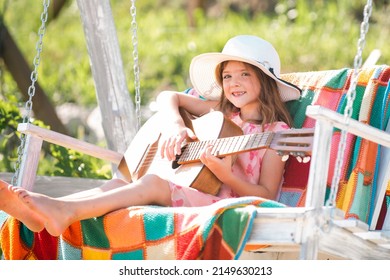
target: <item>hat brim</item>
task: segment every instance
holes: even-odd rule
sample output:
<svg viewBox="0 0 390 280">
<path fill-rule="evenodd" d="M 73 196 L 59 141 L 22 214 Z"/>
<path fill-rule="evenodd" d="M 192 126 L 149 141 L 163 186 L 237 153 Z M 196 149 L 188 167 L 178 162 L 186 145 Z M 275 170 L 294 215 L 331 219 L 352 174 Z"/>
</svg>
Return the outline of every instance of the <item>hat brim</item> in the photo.
<svg viewBox="0 0 390 280">
<path fill-rule="evenodd" d="M 216 52 L 214 53 L 207 53 L 199 55 L 193 58 L 190 67 L 190 76 L 191 82 L 195 90 L 203 97 L 210 100 L 217 100 L 221 97 L 222 89 L 215 78 L 215 70 L 218 64 L 223 63 L 221 62 L 232 60 L 244 62 L 255 66 L 262 70 L 267 75 L 276 81 L 282 101 L 286 102 L 289 101 L 299 99 L 301 95 L 301 92 L 299 88 L 277 77 L 264 65 L 251 59 L 247 59 L 240 57 Z"/>
</svg>

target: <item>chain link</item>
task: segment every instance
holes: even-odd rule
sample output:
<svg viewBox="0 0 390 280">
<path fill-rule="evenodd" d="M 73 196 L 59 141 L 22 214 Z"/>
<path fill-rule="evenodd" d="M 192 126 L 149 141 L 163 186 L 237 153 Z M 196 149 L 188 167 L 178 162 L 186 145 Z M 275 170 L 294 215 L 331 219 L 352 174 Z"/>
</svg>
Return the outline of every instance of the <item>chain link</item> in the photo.
<svg viewBox="0 0 390 280">
<path fill-rule="evenodd" d="M 32 110 L 33 103 L 32 100 L 35 94 L 35 84 L 38 78 L 38 68 L 40 63 L 41 57 L 41 53 L 43 49 L 43 39 L 46 29 L 46 24 L 48 17 L 48 9 L 50 5 L 50 0 L 43 0 L 43 11 L 40 18 L 41 20 L 41 25 L 38 31 L 39 40 L 36 44 L 36 55 L 33 61 L 34 68 L 32 72 L 30 77 L 31 81 L 31 85 L 28 89 L 28 94 L 29 98 L 25 104 L 25 110 L 23 118 L 21 123 L 30 123 L 30 119 Z M 20 140 L 20 144 L 17 150 L 18 159 L 15 163 L 14 167 L 15 171 L 10 184 L 14 185 L 17 183 L 20 173 L 20 169 L 23 157 L 26 144 L 26 135 L 21 133 Z"/>
<path fill-rule="evenodd" d="M 346 107 L 344 113 L 344 120 L 347 126 L 352 115 L 353 111 L 353 103 L 356 96 L 356 88 L 358 80 L 358 77 L 362 63 L 362 54 L 366 41 L 366 36 L 369 26 L 369 19 L 371 15 L 372 11 L 372 0 L 368 0 L 366 5 L 365 5 L 363 14 L 364 16 L 363 20 L 361 24 L 360 33 L 360 37 L 358 41 L 357 48 L 357 53 L 354 59 L 354 71 L 351 80 L 351 84 L 346 96 L 347 100 Z M 336 162 L 334 169 L 334 175 L 332 181 L 331 189 L 329 197 L 326 203 L 326 206 L 335 206 L 336 202 L 337 195 L 343 162 L 344 153 L 346 145 L 346 140 L 347 134 L 345 130 L 341 130 L 341 133 Z"/>
<path fill-rule="evenodd" d="M 136 117 L 136 127 L 137 131 L 138 131 L 141 125 L 141 105 L 140 82 L 140 71 L 138 53 L 138 44 L 137 29 L 136 12 L 136 8 L 135 4 L 136 0 L 131 0 L 131 4 L 130 13 L 132 17 L 131 26 L 132 35 L 133 53 L 132 51 L 134 64 L 133 66 L 134 76 L 135 95 Z"/>
</svg>

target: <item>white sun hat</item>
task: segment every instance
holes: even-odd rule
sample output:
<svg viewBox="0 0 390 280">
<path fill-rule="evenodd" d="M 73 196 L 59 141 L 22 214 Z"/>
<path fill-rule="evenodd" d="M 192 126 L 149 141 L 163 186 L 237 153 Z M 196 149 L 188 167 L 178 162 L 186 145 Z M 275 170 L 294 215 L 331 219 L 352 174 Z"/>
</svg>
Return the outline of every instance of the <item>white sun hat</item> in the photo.
<svg viewBox="0 0 390 280">
<path fill-rule="evenodd" d="M 274 47 L 268 42 L 256 36 L 250 35 L 239 35 L 228 40 L 221 52 L 206 53 L 194 57 L 190 65 L 190 78 L 193 86 L 197 93 L 209 100 L 215 100 L 219 99 L 222 92 L 222 88 L 217 82 L 215 70 L 220 63 L 231 60 L 245 62 L 260 68 L 263 72 L 276 81 L 281 98 L 284 102 L 300 98 L 301 92 L 299 88 L 292 84 L 280 79 L 280 59 L 278 54 Z"/>
</svg>

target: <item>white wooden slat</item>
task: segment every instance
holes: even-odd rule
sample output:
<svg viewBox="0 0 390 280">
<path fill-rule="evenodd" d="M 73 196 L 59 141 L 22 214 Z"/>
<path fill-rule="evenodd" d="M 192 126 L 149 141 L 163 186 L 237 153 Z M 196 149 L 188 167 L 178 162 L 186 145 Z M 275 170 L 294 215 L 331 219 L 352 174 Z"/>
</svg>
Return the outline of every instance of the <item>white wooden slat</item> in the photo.
<svg viewBox="0 0 390 280">
<path fill-rule="evenodd" d="M 91 156 L 101 159 L 106 160 L 115 164 L 119 164 L 119 163 L 122 158 L 122 154 L 85 142 L 69 136 L 65 135 L 27 123 L 23 123 L 18 125 L 18 131 L 22 133 L 28 134 L 32 136 L 37 137 L 45 141 L 78 151 Z"/>
<path fill-rule="evenodd" d="M 381 212 L 384 198 L 390 177 L 390 147 L 381 147 L 380 152 L 380 157 L 378 173 L 377 187 L 375 197 L 374 208 L 370 224 L 370 229 L 374 231 L 377 227 L 378 220 Z M 390 123 L 389 121 L 386 128 L 386 132 L 390 135 Z M 386 223 L 390 223 L 390 221 L 385 221 L 385 225 L 382 227 L 386 227 Z"/>
<path fill-rule="evenodd" d="M 330 254 L 335 255 L 342 257 L 346 259 L 361 259 L 367 260 L 372 259 L 381 260 L 383 259 L 390 260 L 390 251 L 384 247 L 378 245 L 373 242 L 366 240 L 347 230 L 337 226 L 333 226 L 330 231 L 321 235 L 319 239 L 319 250 Z"/>
<path fill-rule="evenodd" d="M 32 136 L 27 134 L 25 145 L 25 152 L 22 158 L 22 162 L 21 162 L 17 185 L 25 189 L 29 190 L 33 190 L 35 180 L 38 167 L 43 140 Z"/>
<path fill-rule="evenodd" d="M 312 211 L 312 208 L 296 207 L 287 207 L 283 208 L 261 208 L 257 209 L 256 217 L 254 220 L 252 230 L 247 244 L 271 244 L 286 245 L 301 244 L 303 237 L 303 227 L 307 222 L 307 216 L 310 211 Z"/>
<path fill-rule="evenodd" d="M 390 245 L 390 240 L 389 233 L 388 231 L 386 235 L 385 232 L 379 231 L 367 231 L 365 232 L 358 232 L 354 234 L 365 240 L 368 240 L 377 244 L 387 244 L 389 247 Z"/>
<path fill-rule="evenodd" d="M 361 232 L 367 232 L 369 229 L 369 225 L 359 220 L 353 219 L 344 219 L 342 220 L 334 220 L 333 223 L 339 227 L 343 228 L 349 231 L 354 233 Z"/>
<path fill-rule="evenodd" d="M 317 120 L 324 120 L 330 123 L 335 127 L 356 135 L 368 140 L 375 142 L 386 147 L 390 147 L 390 134 L 384 131 L 360 122 L 353 119 L 349 119 L 348 124 L 344 119 L 343 115 L 324 107 L 317 105 L 312 105 L 307 107 L 306 115 Z"/>
<path fill-rule="evenodd" d="M 77 195 L 77 193 L 90 190 L 98 187 L 108 181 L 106 180 L 100 179 L 64 177 L 65 176 L 45 176 L 37 175 L 35 181 L 33 190 L 35 192 L 47 195 L 51 197 L 60 197 L 72 195 Z M 8 172 L 0 172 L 0 178 L 10 184 L 13 174 Z"/>
<path fill-rule="evenodd" d="M 97 98 L 102 118 L 102 124 L 108 148 L 117 152 L 124 153 L 129 145 L 136 133 L 136 123 L 135 110 L 127 87 L 127 83 L 113 16 L 109 0 L 77 0 L 77 4 L 79 9 L 84 31 L 90 61 L 91 69 L 94 80 Z"/>
</svg>

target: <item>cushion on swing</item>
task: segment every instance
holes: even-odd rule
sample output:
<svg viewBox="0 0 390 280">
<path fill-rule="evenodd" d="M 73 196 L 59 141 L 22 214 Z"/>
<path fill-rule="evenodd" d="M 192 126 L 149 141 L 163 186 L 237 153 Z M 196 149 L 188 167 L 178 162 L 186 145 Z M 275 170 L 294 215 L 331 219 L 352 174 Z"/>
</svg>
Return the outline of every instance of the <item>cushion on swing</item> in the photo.
<svg viewBox="0 0 390 280">
<path fill-rule="evenodd" d="M 341 180 L 337 200 L 337 207 L 345 211 L 347 218 L 356 218 L 365 222 L 369 222 L 376 191 L 376 179 L 378 171 L 380 154 L 378 145 L 350 134 L 347 137 L 347 142 L 341 174 Z M 320 105 L 343 114 L 347 102 L 346 95 L 350 86 L 353 69 L 346 69 L 299 73 L 292 73 L 283 75 L 283 79 L 295 84 L 302 89 L 302 99 L 286 103 L 293 118 L 295 127 L 314 127 L 315 123 L 313 119 L 306 117 L 305 113 L 307 105 Z M 352 118 L 380 129 L 384 130 L 388 122 L 389 116 L 389 93 L 388 86 L 390 74 L 390 68 L 385 65 L 362 69 L 359 73 L 355 99 L 353 103 L 353 109 Z M 292 206 L 304 206 L 308 175 L 310 164 L 299 163 L 296 159 L 290 157 L 286 168 L 285 177 L 280 202 Z M 330 162 L 327 185 L 328 193 L 331 185 L 340 137 L 340 131 L 335 130 L 332 138 Z"/>
</svg>

